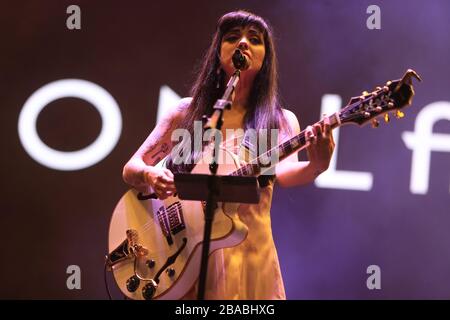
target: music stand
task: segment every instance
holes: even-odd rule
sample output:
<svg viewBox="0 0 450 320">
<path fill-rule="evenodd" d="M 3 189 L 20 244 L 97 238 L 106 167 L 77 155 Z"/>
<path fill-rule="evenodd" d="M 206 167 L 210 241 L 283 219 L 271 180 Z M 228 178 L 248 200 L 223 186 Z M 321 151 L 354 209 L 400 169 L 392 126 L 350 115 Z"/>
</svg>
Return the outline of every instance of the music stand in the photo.
<svg viewBox="0 0 450 320">
<path fill-rule="evenodd" d="M 213 189 L 214 180 L 217 180 L 216 191 L 217 191 L 216 200 L 222 202 L 247 203 L 255 204 L 259 202 L 259 196 L 260 194 L 256 177 L 232 176 L 216 176 L 205 174 L 176 173 L 174 176 L 175 184 L 178 195 L 179 198 L 183 200 L 196 200 L 203 201 L 210 190 Z"/>
<path fill-rule="evenodd" d="M 204 237 L 202 249 L 201 265 L 199 277 L 198 299 L 203 301 L 205 288 L 209 253 L 210 243 L 210 238 L 215 209 L 217 206 L 217 202 L 248 203 L 259 203 L 259 189 L 258 182 L 256 177 L 233 176 L 224 176 L 201 174 L 193 174 L 179 173 L 174 175 L 174 180 L 179 199 L 190 200 L 206 201 Z"/>
</svg>

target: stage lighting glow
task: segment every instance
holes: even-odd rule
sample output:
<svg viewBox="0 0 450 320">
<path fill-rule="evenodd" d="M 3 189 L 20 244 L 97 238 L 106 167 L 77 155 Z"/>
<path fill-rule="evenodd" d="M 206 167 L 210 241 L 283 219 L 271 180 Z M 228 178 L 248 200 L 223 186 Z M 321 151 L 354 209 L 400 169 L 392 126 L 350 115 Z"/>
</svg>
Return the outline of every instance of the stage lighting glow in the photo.
<svg viewBox="0 0 450 320">
<path fill-rule="evenodd" d="M 122 124 L 122 119 L 120 109 L 117 103 L 114 99 L 105 89 L 94 83 L 85 80 L 75 79 L 64 79 L 52 82 L 42 87 L 32 94 L 25 103 L 19 116 L 18 127 L 19 138 L 26 152 L 37 162 L 47 167 L 58 170 L 67 171 L 84 169 L 97 163 L 106 157 L 113 149 L 117 143 L 121 134 Z M 51 102 L 58 99 L 68 97 L 73 97 L 85 100 L 92 104 L 98 111 L 101 115 L 102 125 L 101 132 L 94 142 L 85 148 L 80 150 L 68 152 L 59 151 L 51 148 L 42 141 L 38 135 L 36 127 L 36 123 L 39 113 Z M 67 119 L 67 121 L 80 121 L 80 130 L 82 130 L 82 119 Z"/>
</svg>

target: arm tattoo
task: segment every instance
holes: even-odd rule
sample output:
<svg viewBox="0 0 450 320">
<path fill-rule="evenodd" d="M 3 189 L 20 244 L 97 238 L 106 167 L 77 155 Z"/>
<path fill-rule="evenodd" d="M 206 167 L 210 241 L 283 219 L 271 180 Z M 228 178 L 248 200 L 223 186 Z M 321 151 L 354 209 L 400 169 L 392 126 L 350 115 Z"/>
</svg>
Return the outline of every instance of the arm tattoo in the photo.
<svg viewBox="0 0 450 320">
<path fill-rule="evenodd" d="M 157 145 L 153 145 L 151 148 L 144 153 L 144 156 L 146 156 L 150 154 L 156 149 Z"/>
<path fill-rule="evenodd" d="M 174 128 L 176 120 L 183 117 L 184 112 L 190 103 L 186 103 L 186 102 L 177 106 L 178 116 L 171 116 L 164 118 L 160 124 L 158 125 L 158 129 L 146 144 L 148 150 L 145 151 L 143 156 L 146 157 L 150 156 L 151 160 L 158 159 L 158 161 L 163 157 L 160 157 L 168 152 L 172 142 L 165 142 L 160 145 L 161 141 L 169 132 L 170 130 Z M 155 154 L 154 152 L 159 148 L 159 149 Z"/>
<path fill-rule="evenodd" d="M 158 155 L 162 153 L 164 154 L 168 151 L 169 147 L 167 143 L 163 143 L 161 146 L 160 150 L 150 157 L 153 159 L 155 159 Z M 152 149 L 154 149 L 153 147 Z"/>
<path fill-rule="evenodd" d="M 165 120 L 161 125 L 161 129 L 159 130 L 163 132 L 156 132 L 156 135 L 150 139 L 147 143 L 147 145 L 151 147 L 144 153 L 144 157 L 150 154 L 155 151 L 155 150 L 158 146 L 158 142 L 162 139 L 166 132 L 169 131 L 173 124 L 173 119 L 169 119 L 171 120 Z M 165 152 L 164 150 L 168 149 L 168 147 L 167 143 L 163 143 L 160 150 L 156 154 L 151 157 L 152 159 L 161 152 Z"/>
</svg>

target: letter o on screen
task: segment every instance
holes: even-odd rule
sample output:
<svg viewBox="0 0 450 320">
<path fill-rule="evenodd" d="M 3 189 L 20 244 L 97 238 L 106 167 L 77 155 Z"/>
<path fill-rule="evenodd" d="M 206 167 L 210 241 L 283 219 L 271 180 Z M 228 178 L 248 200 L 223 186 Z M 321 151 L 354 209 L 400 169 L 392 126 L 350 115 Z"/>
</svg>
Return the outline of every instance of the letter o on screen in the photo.
<svg viewBox="0 0 450 320">
<path fill-rule="evenodd" d="M 85 80 L 75 79 L 64 79 L 49 83 L 39 89 L 31 95 L 25 103 L 19 115 L 18 128 L 19 137 L 22 144 L 27 153 L 36 161 L 45 166 L 56 170 L 69 171 L 84 169 L 97 163 L 106 157 L 113 149 L 117 143 L 121 133 L 122 125 L 122 119 L 119 106 L 112 96 L 104 89 L 96 84 Z M 44 143 L 38 135 L 36 125 L 37 119 L 40 112 L 51 102 L 58 99 L 68 97 L 73 97 L 85 100 L 92 104 L 100 113 L 102 125 L 100 135 L 88 146 L 80 150 L 67 152 L 59 151 L 51 148 Z"/>
</svg>

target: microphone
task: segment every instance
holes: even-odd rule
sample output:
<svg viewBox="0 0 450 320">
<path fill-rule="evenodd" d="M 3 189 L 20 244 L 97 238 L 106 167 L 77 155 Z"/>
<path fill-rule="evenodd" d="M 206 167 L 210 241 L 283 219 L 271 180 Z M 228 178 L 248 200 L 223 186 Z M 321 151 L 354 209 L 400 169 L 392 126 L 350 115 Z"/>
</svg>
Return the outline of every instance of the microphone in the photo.
<svg viewBox="0 0 450 320">
<path fill-rule="evenodd" d="M 239 70 L 244 70 L 248 69 L 249 66 L 247 58 L 245 55 L 243 55 L 240 49 L 236 49 L 232 57 L 232 60 L 235 68 Z"/>
</svg>

